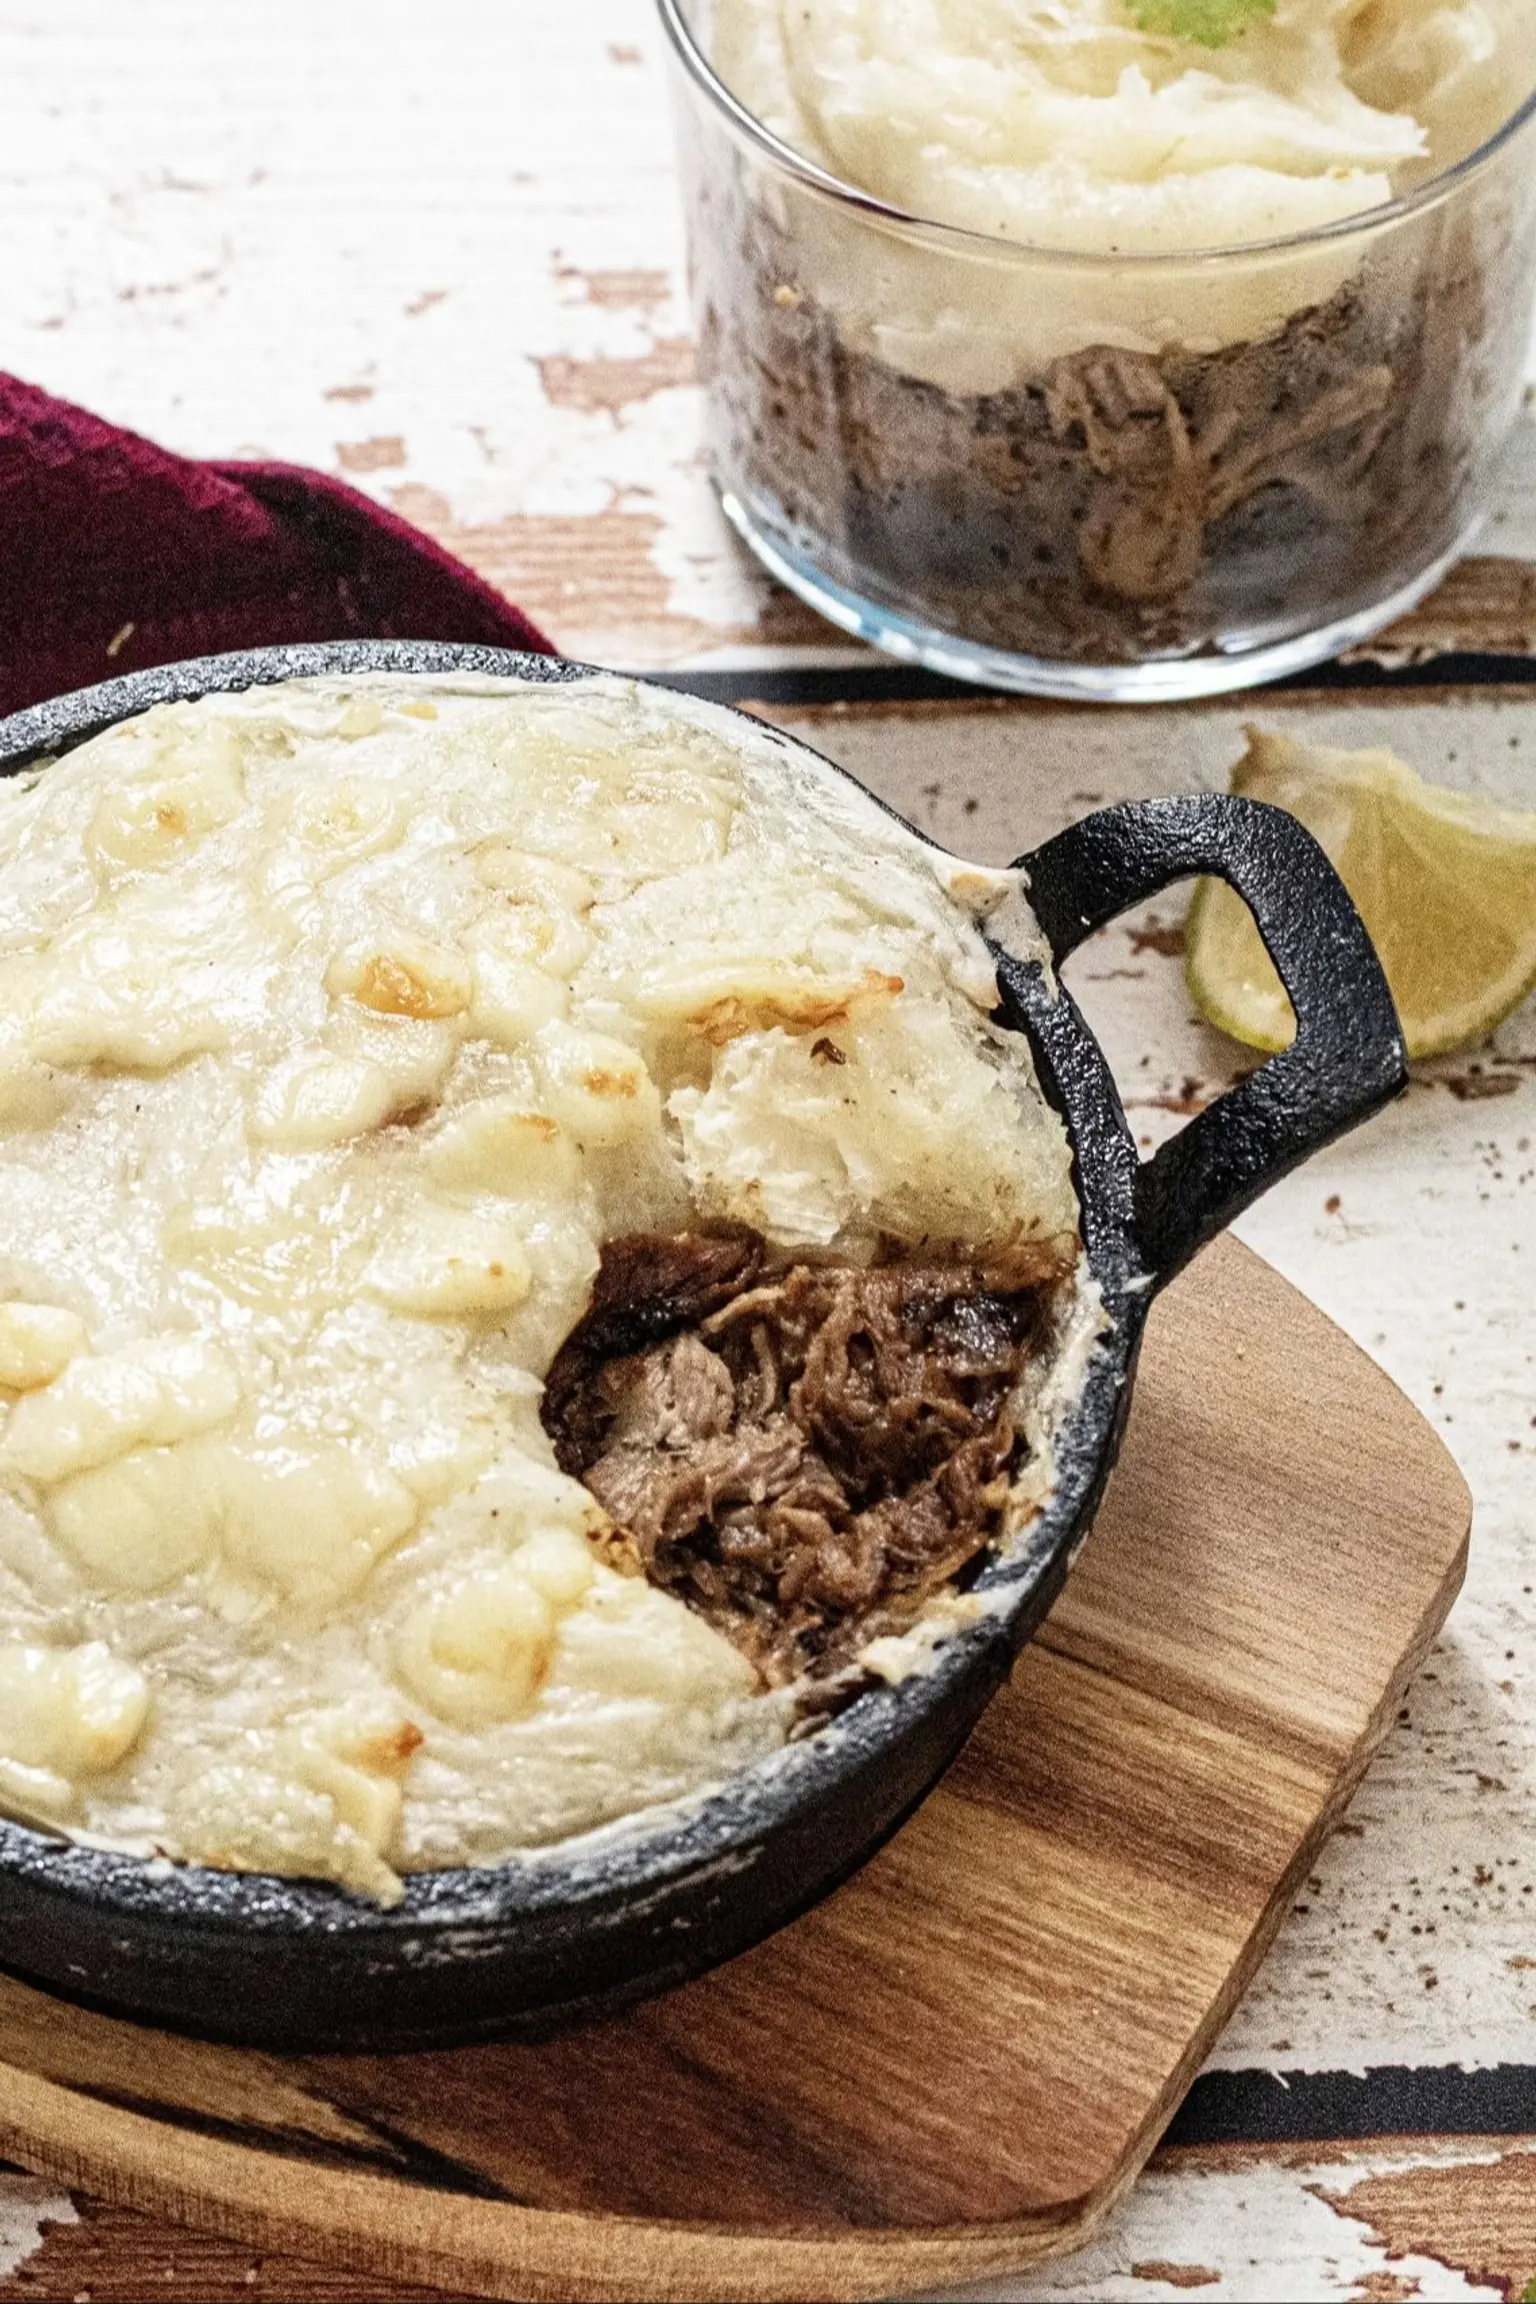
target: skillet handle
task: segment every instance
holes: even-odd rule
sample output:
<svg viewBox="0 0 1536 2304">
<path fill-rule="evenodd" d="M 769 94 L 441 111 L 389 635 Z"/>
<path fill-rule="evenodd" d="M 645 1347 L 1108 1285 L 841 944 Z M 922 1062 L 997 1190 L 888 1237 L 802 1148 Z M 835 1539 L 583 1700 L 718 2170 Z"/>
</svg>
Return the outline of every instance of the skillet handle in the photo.
<svg viewBox="0 0 1536 2304">
<path fill-rule="evenodd" d="M 1029 899 L 1058 964 L 1099 927 L 1137 903 L 1196 873 L 1221 878 L 1245 900 L 1293 1004 L 1298 1028 L 1292 1046 L 1263 1064 L 1134 1170 L 1131 1195 L 1145 1270 L 1158 1289 L 1267 1188 L 1314 1152 L 1387 1104 L 1407 1086 L 1406 1055 L 1396 1011 L 1375 951 L 1339 878 L 1312 836 L 1289 814 L 1255 800 L 1206 794 L 1119 805 L 1089 816 L 1018 861 L 1029 880 Z"/>
</svg>

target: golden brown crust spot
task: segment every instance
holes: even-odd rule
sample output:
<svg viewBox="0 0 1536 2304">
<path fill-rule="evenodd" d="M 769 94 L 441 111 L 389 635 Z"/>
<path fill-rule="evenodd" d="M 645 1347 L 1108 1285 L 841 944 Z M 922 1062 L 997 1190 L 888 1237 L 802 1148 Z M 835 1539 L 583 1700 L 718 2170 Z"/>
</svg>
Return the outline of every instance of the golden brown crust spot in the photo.
<svg viewBox="0 0 1536 2304">
<path fill-rule="evenodd" d="M 727 995 L 692 1013 L 687 1022 L 712 1045 L 721 1047 L 748 1032 L 779 1028 L 796 1035 L 847 1023 L 855 1006 L 868 999 L 895 998 L 904 990 L 904 979 L 870 970 L 855 990 L 784 987 L 755 993 Z M 835 1061 L 844 1061 L 840 1052 Z"/>
<path fill-rule="evenodd" d="M 397 956 L 377 953 L 363 964 L 352 996 L 362 1005 L 378 1013 L 420 1020 L 437 1019 L 457 1012 L 465 1005 L 462 993 L 452 984 L 427 982 Z"/>
<path fill-rule="evenodd" d="M 373 1773 L 392 1775 L 402 1772 L 426 1740 L 423 1731 L 413 1721 L 405 1721 L 388 1733 L 375 1736 L 356 1749 L 356 1764 Z"/>
</svg>

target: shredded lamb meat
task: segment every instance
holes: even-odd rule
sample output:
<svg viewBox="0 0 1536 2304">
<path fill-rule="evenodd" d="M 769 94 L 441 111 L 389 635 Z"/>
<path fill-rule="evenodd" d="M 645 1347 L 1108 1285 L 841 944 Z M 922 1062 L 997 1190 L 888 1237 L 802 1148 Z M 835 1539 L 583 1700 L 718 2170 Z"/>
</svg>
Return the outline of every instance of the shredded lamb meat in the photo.
<svg viewBox="0 0 1536 2304">
<path fill-rule="evenodd" d="M 1021 1446 L 1009 1410 L 1022 1370 L 1043 1339 L 1048 1293 L 1068 1264 L 1061 1243 L 1043 1243 L 992 1261 L 798 1266 L 772 1273 L 756 1233 L 626 1237 L 606 1247 L 591 1307 L 550 1370 L 543 1412 L 562 1469 L 583 1480 L 620 1529 L 643 1573 L 693 1606 L 745 1651 L 769 1686 L 839 1671 L 873 1635 L 913 1622 L 928 1597 L 976 1556 L 995 1532 Z"/>
</svg>

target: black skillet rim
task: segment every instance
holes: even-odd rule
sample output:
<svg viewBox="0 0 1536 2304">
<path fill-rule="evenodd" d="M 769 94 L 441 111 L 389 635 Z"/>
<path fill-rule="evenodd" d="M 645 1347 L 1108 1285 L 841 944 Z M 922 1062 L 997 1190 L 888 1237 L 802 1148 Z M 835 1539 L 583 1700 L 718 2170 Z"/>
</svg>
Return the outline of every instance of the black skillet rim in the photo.
<svg viewBox="0 0 1536 2304">
<path fill-rule="evenodd" d="M 1109 1467 L 1115 1429 L 1152 1287 L 1093 1142 L 1097 1105 L 1085 1095 L 1082 1110 L 1065 1111 L 1089 1272 L 1100 1285 L 1106 1322 L 1055 1442 L 1053 1492 L 1006 1557 L 987 1562 L 974 1589 L 1007 1597 L 978 1622 L 945 1639 L 930 1666 L 893 1687 L 871 1688 L 825 1726 L 733 1775 L 717 1790 L 494 1865 L 408 1874 L 402 1903 L 385 1911 L 325 1882 L 216 1870 L 81 1845 L 0 1819 L 0 1873 L 128 1922 L 150 1918 L 220 1935 L 401 1939 L 442 1932 L 442 1958 L 472 1954 L 474 1937 L 559 1908 L 612 1926 L 600 1907 L 660 1892 L 711 1867 L 751 1863 L 766 1833 L 816 1805 L 945 1706 L 964 1682 L 999 1676 L 1034 1631 L 1054 1571 L 1064 1571 Z M 235 652 L 147 669 L 25 709 L 0 722 L 0 777 L 43 766 L 108 727 L 155 704 L 306 677 L 383 672 L 488 675 L 556 683 L 592 678 L 636 678 L 568 660 L 450 642 L 346 641 Z M 813 750 L 727 705 L 710 705 L 794 753 Z M 835 762 L 824 763 L 898 823 L 906 821 Z"/>
</svg>

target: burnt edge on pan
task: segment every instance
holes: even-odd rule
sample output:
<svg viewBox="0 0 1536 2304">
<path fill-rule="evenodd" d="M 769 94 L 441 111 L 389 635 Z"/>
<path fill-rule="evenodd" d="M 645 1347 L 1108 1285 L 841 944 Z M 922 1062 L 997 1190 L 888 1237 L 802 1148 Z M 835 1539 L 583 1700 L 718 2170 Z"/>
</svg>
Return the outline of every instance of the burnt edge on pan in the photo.
<svg viewBox="0 0 1536 2304">
<path fill-rule="evenodd" d="M 989 1254 L 771 1265 L 766 1241 L 748 1228 L 708 1233 L 625 1235 L 606 1244 L 589 1311 L 554 1360 L 541 1410 L 562 1470 L 584 1482 L 615 1524 L 612 1558 L 684 1601 L 743 1651 L 768 1689 L 799 1684 L 805 1714 L 835 1709 L 867 1681 L 858 1659 L 871 1640 L 908 1631 L 937 1594 L 965 1573 L 1001 1532 L 1013 1477 L 1033 1453 L 1018 1410 L 1025 1372 L 1050 1349 L 1058 1293 L 1078 1268 L 1077 1239 L 1038 1241 Z"/>
</svg>

